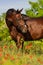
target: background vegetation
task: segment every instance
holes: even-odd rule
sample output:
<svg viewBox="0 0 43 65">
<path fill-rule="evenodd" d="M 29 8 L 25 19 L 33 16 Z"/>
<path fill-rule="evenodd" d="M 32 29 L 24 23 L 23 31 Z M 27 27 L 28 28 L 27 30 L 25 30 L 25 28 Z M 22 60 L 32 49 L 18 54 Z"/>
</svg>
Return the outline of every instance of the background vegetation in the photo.
<svg viewBox="0 0 43 65">
<path fill-rule="evenodd" d="M 24 51 L 22 55 L 21 50 L 20 48 L 19 51 L 17 51 L 16 44 L 11 38 L 10 34 L 9 33 L 9 28 L 8 30 L 7 26 L 5 22 L 5 18 L 6 14 L 4 13 L 3 12 L 0 16 L 0 65 L 43 65 L 43 39 L 38 40 L 34 41 L 36 40 L 32 41 L 28 41 L 26 42 L 25 40 L 24 44 L 24 48 L 23 51 Z M 37 2 L 33 2 L 29 1 L 29 3 L 31 6 L 31 8 L 30 9 L 26 9 L 26 15 L 30 16 L 31 17 L 39 17 L 43 16 L 43 0 L 37 0 Z"/>
<path fill-rule="evenodd" d="M 37 0 L 37 2 L 33 2 L 29 1 L 30 7 L 30 9 L 26 9 L 26 14 L 31 17 L 39 17 L 43 16 L 43 0 Z"/>
</svg>

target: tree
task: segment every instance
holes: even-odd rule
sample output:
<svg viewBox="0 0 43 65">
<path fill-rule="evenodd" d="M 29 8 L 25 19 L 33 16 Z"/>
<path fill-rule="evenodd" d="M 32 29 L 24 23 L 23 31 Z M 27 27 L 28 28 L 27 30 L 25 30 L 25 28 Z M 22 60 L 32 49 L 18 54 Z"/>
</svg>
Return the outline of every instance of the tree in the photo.
<svg viewBox="0 0 43 65">
<path fill-rule="evenodd" d="M 39 17 L 43 16 L 43 0 L 37 0 L 37 2 L 33 2 L 29 1 L 29 3 L 31 6 L 31 8 L 26 10 L 26 14 L 31 17 Z"/>
<path fill-rule="evenodd" d="M 5 21 L 6 13 L 2 13 L 0 16 L 1 20 L 4 21 Z"/>
</svg>

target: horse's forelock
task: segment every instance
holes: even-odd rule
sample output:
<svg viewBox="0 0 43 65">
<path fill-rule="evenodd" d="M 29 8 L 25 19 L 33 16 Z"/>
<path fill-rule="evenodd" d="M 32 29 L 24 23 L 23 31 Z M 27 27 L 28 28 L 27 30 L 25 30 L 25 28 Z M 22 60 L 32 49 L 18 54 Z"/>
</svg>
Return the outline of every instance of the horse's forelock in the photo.
<svg viewBox="0 0 43 65">
<path fill-rule="evenodd" d="M 16 10 L 12 8 L 13 9 L 8 9 L 8 11 L 6 13 L 6 17 L 8 17 L 12 16 L 13 12 L 17 13 L 16 12 Z"/>
<path fill-rule="evenodd" d="M 10 14 L 14 12 L 16 12 L 16 10 L 12 8 L 13 9 L 9 9 L 6 13 L 6 14 Z"/>
</svg>

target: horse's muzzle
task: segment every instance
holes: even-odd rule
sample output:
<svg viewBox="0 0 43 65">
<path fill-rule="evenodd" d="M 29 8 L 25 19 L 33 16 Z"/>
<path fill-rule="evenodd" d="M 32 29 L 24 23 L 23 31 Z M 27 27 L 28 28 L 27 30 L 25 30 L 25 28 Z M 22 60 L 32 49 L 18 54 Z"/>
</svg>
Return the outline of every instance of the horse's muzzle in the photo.
<svg viewBox="0 0 43 65">
<path fill-rule="evenodd" d="M 20 25 L 22 26 L 18 26 L 18 29 L 23 33 L 27 33 L 27 26 L 25 25 Z"/>
</svg>

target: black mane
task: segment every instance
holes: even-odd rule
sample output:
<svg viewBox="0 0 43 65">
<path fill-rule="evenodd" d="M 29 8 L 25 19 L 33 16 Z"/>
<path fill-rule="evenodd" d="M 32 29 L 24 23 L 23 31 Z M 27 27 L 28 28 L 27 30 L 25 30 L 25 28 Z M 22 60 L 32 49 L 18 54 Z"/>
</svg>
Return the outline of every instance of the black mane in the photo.
<svg viewBox="0 0 43 65">
<path fill-rule="evenodd" d="M 24 21 L 26 21 L 30 19 L 30 17 L 24 14 L 21 14 Z"/>
</svg>

